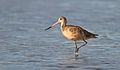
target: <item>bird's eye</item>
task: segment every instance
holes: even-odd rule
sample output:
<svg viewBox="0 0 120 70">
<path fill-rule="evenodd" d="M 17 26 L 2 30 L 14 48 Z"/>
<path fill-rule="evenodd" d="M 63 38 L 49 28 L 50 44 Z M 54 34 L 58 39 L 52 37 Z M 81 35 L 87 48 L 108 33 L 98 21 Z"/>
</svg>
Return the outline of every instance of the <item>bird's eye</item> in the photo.
<svg viewBox="0 0 120 70">
<path fill-rule="evenodd" d="M 62 18 L 59 19 L 62 20 Z"/>
</svg>

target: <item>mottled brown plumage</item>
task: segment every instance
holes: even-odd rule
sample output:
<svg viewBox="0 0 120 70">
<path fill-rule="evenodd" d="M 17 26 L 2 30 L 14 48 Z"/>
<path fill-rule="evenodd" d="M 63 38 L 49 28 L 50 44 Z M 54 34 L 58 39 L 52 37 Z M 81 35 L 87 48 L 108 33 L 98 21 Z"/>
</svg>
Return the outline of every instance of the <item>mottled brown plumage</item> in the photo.
<svg viewBox="0 0 120 70">
<path fill-rule="evenodd" d="M 76 47 L 75 52 L 77 56 L 78 54 L 79 49 L 87 44 L 86 40 L 92 38 L 98 38 L 96 36 L 98 35 L 93 33 L 87 31 L 87 30 L 84 29 L 79 26 L 71 25 L 67 25 L 67 20 L 64 16 L 60 16 L 62 17 L 59 17 L 57 22 L 45 30 L 49 30 L 48 29 L 53 27 L 57 24 L 60 24 L 61 31 L 65 38 L 67 38 L 67 39 L 75 42 Z M 79 41 L 77 40 L 81 40 L 85 42 L 85 44 L 84 44 L 79 47 L 77 47 L 77 45 L 76 41 Z"/>
<path fill-rule="evenodd" d="M 63 27 L 62 26 L 61 31 L 66 38 L 73 41 L 76 41 L 85 39 L 86 40 L 90 38 L 96 38 L 96 34 L 94 34 L 90 32 L 89 32 L 82 28 L 78 26 L 71 25 L 67 25 Z"/>
</svg>

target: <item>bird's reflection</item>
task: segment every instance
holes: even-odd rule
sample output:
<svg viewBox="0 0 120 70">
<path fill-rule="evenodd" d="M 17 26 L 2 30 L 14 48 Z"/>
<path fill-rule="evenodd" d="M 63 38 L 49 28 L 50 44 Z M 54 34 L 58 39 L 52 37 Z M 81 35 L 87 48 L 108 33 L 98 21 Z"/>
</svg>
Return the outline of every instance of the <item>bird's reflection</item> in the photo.
<svg viewBox="0 0 120 70">
<path fill-rule="evenodd" d="M 65 60 L 64 61 L 64 62 L 59 64 L 61 68 L 61 70 L 65 70 L 67 68 L 79 68 L 80 67 L 79 64 L 80 64 L 80 60 L 81 60 L 87 57 L 87 56 L 83 54 L 79 54 L 79 56 L 74 55 L 74 57 L 72 53 L 72 55 L 66 56 Z"/>
</svg>

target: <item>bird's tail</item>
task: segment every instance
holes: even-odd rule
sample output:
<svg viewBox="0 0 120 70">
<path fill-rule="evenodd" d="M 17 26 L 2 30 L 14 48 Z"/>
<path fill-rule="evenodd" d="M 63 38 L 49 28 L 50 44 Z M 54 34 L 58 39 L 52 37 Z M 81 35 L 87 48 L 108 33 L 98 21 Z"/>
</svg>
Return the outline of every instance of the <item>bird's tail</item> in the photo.
<svg viewBox="0 0 120 70">
<path fill-rule="evenodd" d="M 93 38 L 97 38 L 98 34 L 96 34 L 89 32 L 85 30 L 84 29 L 84 33 L 86 37 L 86 39 Z"/>
<path fill-rule="evenodd" d="M 97 38 L 98 34 L 91 34 L 91 38 Z"/>
</svg>

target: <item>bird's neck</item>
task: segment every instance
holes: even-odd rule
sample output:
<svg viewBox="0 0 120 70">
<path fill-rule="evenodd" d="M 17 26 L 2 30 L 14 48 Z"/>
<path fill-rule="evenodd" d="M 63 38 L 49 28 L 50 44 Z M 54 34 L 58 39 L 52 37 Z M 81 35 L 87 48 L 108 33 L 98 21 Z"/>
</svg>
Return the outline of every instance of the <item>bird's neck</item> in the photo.
<svg viewBox="0 0 120 70">
<path fill-rule="evenodd" d="M 63 30 L 66 25 L 66 23 L 62 22 L 61 25 L 61 30 Z"/>
</svg>

